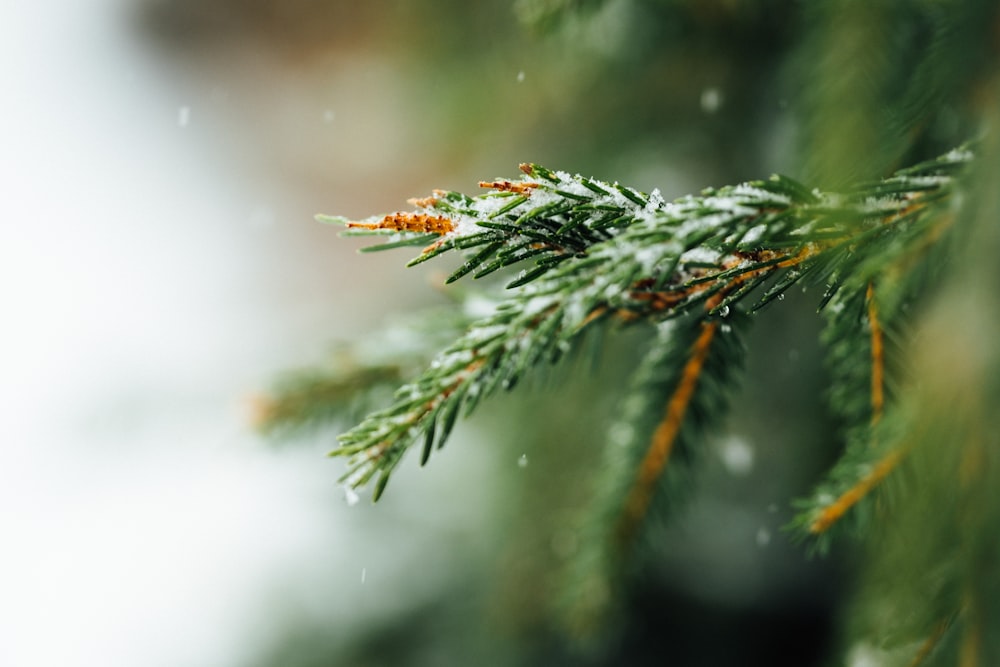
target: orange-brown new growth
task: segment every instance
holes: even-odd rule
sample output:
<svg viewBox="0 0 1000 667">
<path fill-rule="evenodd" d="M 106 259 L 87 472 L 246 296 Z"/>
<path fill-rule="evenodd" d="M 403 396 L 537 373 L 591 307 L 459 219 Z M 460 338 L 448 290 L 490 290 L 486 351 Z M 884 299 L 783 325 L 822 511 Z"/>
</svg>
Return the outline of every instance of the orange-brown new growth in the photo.
<svg viewBox="0 0 1000 667">
<path fill-rule="evenodd" d="M 883 335 L 879 322 L 877 305 L 875 299 L 873 283 L 869 283 L 867 290 L 868 316 L 871 334 L 871 351 L 872 363 L 871 386 L 871 399 L 872 413 L 871 422 L 873 426 L 879 422 L 883 411 L 884 401 L 884 352 Z"/>
<path fill-rule="evenodd" d="M 423 208 L 432 208 L 438 203 L 438 197 L 434 196 L 429 196 L 421 198 L 411 198 L 406 201 L 414 207 Z"/>
<path fill-rule="evenodd" d="M 819 534 L 825 532 L 856 504 L 893 471 L 902 459 L 906 452 L 902 447 L 891 452 L 875 465 L 871 472 L 845 492 L 832 503 L 823 509 L 819 516 L 814 520 L 809 529 L 812 534 Z"/>
<path fill-rule="evenodd" d="M 624 514 L 619 525 L 618 535 L 624 543 L 630 539 L 647 510 L 652 498 L 655 485 L 667 463 L 673 446 L 680 431 L 685 414 L 696 387 L 718 325 L 713 321 L 701 323 L 702 329 L 691 350 L 691 355 L 683 368 L 678 386 L 668 402 L 664 416 L 654 433 L 651 443 L 641 463 L 637 477 L 626 502 Z"/>
<path fill-rule="evenodd" d="M 647 302 L 647 312 L 661 312 L 675 307 L 688 299 L 720 285 L 721 280 L 700 282 L 690 286 L 658 291 L 645 291 L 655 282 L 651 277 L 635 282 L 629 295 L 633 300 Z M 730 277 L 727 283 L 705 304 L 709 311 L 721 301 L 723 294 L 729 293 L 744 283 L 765 274 L 784 268 L 796 266 L 819 252 L 819 247 L 809 244 L 793 256 L 786 257 L 778 262 L 750 270 Z M 713 272 L 722 273 L 736 267 L 743 261 L 767 262 L 777 259 L 782 256 L 774 251 L 759 251 L 752 253 L 737 253 L 735 258 L 722 264 L 718 269 L 706 271 L 702 269 L 700 274 L 708 277 Z M 633 320 L 641 316 L 637 313 L 624 309 L 616 313 L 625 321 Z"/>
<path fill-rule="evenodd" d="M 435 208 L 440 199 L 445 197 L 449 194 L 448 191 L 440 189 L 434 189 L 431 196 L 419 198 L 411 198 L 407 200 L 408 203 L 417 208 Z"/>
<path fill-rule="evenodd" d="M 496 180 L 494 181 L 480 181 L 478 185 L 482 188 L 488 188 L 504 192 L 509 192 L 526 196 L 530 196 L 530 191 L 539 187 L 538 183 L 528 182 L 514 182 L 507 180 Z"/>
<path fill-rule="evenodd" d="M 346 223 L 349 228 L 386 229 L 397 231 L 432 233 L 443 235 L 455 230 L 454 223 L 448 218 L 421 213 L 399 212 L 385 216 L 381 221 L 373 223 L 357 222 Z"/>
</svg>

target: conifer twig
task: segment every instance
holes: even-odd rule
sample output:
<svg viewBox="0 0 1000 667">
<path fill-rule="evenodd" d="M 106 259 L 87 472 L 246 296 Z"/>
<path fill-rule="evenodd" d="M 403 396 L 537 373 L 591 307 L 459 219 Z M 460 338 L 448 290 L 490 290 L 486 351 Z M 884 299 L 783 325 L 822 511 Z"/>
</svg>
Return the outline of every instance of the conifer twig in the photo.
<svg viewBox="0 0 1000 667">
<path fill-rule="evenodd" d="M 825 532 L 892 472 L 903 458 L 906 452 L 904 448 L 898 448 L 891 451 L 878 461 L 870 471 L 856 483 L 831 502 L 821 509 L 809 526 L 809 531 L 814 534 L 819 534 Z"/>
<path fill-rule="evenodd" d="M 784 177 L 713 190 L 668 203 L 655 191 L 648 195 L 628 187 L 524 164 L 520 180 L 496 179 L 480 183 L 490 192 L 475 197 L 439 190 L 429 197 L 412 201 L 418 209 L 355 222 L 326 218 L 347 224 L 349 235 L 389 235 L 388 242 L 373 249 L 425 245 L 411 265 L 455 249 L 469 257 L 449 278 L 449 282 L 470 274 L 479 278 L 511 266 L 533 262 L 508 283 L 509 297 L 488 317 L 472 324 L 464 336 L 444 350 L 419 378 L 398 390 L 394 405 L 375 413 L 343 436 L 333 455 L 350 457 L 351 466 L 344 478 L 351 486 L 362 486 L 377 473 L 376 498 L 411 442 L 423 438 L 422 461 L 444 443 L 459 413 L 469 414 L 480 400 L 498 388 L 508 388 L 542 359 L 555 360 L 572 348 L 582 331 L 610 317 L 623 322 L 661 321 L 701 310 L 703 344 L 695 347 L 685 376 L 639 473 L 627 515 L 641 516 L 671 448 L 719 318 L 767 283 L 756 307 L 770 302 L 804 277 L 828 283 L 822 306 L 838 295 L 868 290 L 867 309 L 871 329 L 870 410 L 873 424 L 880 418 L 884 401 L 882 331 L 873 294 L 873 248 L 891 239 L 898 254 L 923 242 L 937 217 L 931 213 L 950 192 L 955 172 L 972 157 L 970 151 L 958 150 L 845 195 L 820 193 Z M 894 456 L 875 466 L 874 476 L 857 480 L 814 524 L 815 532 L 822 532 L 895 467 Z"/>
<path fill-rule="evenodd" d="M 692 347 L 689 359 L 683 368 L 678 386 L 667 404 L 664 417 L 657 427 L 646 453 L 641 462 L 635 482 L 627 498 L 617 533 L 623 543 L 630 541 L 651 502 L 655 486 L 668 461 L 673 444 L 679 432 L 718 326 L 718 322 L 710 321 L 701 323 L 701 332 Z"/>
<path fill-rule="evenodd" d="M 441 190 L 410 202 L 416 209 L 355 221 L 319 216 L 322 221 L 345 224 L 344 236 L 376 236 L 384 241 L 365 251 L 420 247 L 410 266 L 455 251 L 465 258 L 445 282 L 506 274 L 506 290 L 493 289 L 487 307 L 463 307 L 430 363 L 395 391 L 391 401 L 343 434 L 331 455 L 348 459 L 341 481 L 355 490 L 373 481 L 376 501 L 407 452 L 417 446 L 421 466 L 446 443 L 456 423 L 492 394 L 513 388 L 537 367 L 560 360 L 575 350 L 586 332 L 613 323 L 649 327 L 656 332 L 627 389 L 619 415 L 607 432 L 606 460 L 581 529 L 580 548 L 569 565 L 572 625 L 587 633 L 611 601 L 625 559 L 653 514 L 675 505 L 707 429 L 720 422 L 744 355 L 742 337 L 753 315 L 797 285 L 821 286 L 832 383 L 829 402 L 846 427 L 848 446 L 795 518 L 799 534 L 823 545 L 845 516 L 866 516 L 854 510 L 886 482 L 908 453 L 907 439 L 894 431 L 905 419 L 893 401 L 895 336 L 905 322 L 906 304 L 922 279 L 921 263 L 955 219 L 953 193 L 972 152 L 963 148 L 843 193 L 825 193 L 783 176 L 720 188 L 666 202 L 661 195 L 524 163 L 518 180 L 498 178 L 478 183 L 487 192 L 472 196 Z M 343 387 L 386 383 L 377 370 L 411 368 L 386 358 L 362 367 L 353 379 L 328 377 L 312 387 L 288 388 L 265 410 L 266 424 L 277 425 L 321 421 L 343 409 Z M 933 651 L 932 635 L 917 656 Z"/>
</svg>

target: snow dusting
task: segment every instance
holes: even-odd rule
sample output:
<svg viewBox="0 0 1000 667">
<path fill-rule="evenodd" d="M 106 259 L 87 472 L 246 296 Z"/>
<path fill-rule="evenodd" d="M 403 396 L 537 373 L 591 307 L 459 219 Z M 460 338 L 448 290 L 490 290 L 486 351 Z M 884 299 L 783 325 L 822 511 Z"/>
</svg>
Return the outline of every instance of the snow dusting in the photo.
<svg viewBox="0 0 1000 667">
<path fill-rule="evenodd" d="M 944 156 L 946 161 L 953 163 L 966 162 L 970 161 L 974 158 L 974 154 L 970 150 L 962 148 L 957 148 L 950 151 Z"/>
<path fill-rule="evenodd" d="M 751 244 L 755 243 L 761 239 L 767 228 L 768 227 L 762 224 L 753 227 L 746 232 L 742 239 L 742 243 Z"/>
<path fill-rule="evenodd" d="M 688 250 L 683 253 L 680 258 L 681 262 L 686 263 L 693 263 L 716 264 L 720 263 L 723 254 L 719 251 L 711 248 L 701 247 L 696 247 Z"/>
<path fill-rule="evenodd" d="M 558 299 L 551 295 L 534 296 L 526 303 L 522 311 L 524 317 L 532 317 L 542 312 L 551 306 L 557 303 Z"/>
<path fill-rule="evenodd" d="M 480 294 L 474 294 L 467 297 L 463 304 L 465 314 L 470 317 L 476 319 L 484 319 L 493 316 L 496 312 L 499 305 L 497 301 L 488 298 Z"/>
<path fill-rule="evenodd" d="M 508 326 L 501 324 L 493 324 L 495 325 L 479 326 L 470 329 L 466 337 L 467 341 L 480 345 L 505 335 L 509 330 Z"/>
<path fill-rule="evenodd" d="M 635 248 L 630 253 L 627 249 L 623 254 L 630 255 L 634 261 L 638 262 L 642 269 L 644 274 L 648 275 L 652 274 L 656 266 L 664 256 L 664 249 L 655 245 L 649 245 L 651 246 Z"/>
<path fill-rule="evenodd" d="M 733 187 L 732 194 L 747 198 L 748 203 L 770 203 L 791 204 L 791 199 L 786 195 L 772 192 L 752 185 L 748 183 L 744 183 Z"/>
<path fill-rule="evenodd" d="M 651 192 L 648 198 L 648 202 L 644 209 L 648 212 L 652 212 L 660 209 L 664 206 L 666 202 L 659 189 L 657 188 Z"/>
</svg>

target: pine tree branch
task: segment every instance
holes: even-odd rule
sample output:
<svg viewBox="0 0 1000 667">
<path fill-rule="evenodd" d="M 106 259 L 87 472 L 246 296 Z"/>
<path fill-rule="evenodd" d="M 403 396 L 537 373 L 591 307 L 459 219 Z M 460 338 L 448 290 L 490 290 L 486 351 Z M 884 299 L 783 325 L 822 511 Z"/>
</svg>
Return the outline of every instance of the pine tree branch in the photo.
<svg viewBox="0 0 1000 667">
<path fill-rule="evenodd" d="M 863 232 L 864 242 L 849 248 L 850 255 L 839 259 L 827 277 L 828 287 L 823 304 L 827 325 L 822 336 L 828 347 L 828 366 L 831 376 L 830 405 L 842 421 L 848 445 L 842 457 L 808 500 L 796 504 L 803 510 L 791 526 L 801 530 L 800 536 L 826 537 L 829 530 L 851 512 L 895 470 L 908 449 L 900 443 L 898 434 L 906 429 L 900 423 L 887 430 L 879 428 L 894 386 L 899 384 L 900 363 L 889 368 L 890 351 L 897 352 L 895 342 L 908 337 L 901 333 L 912 319 L 909 304 L 925 302 L 943 262 L 928 256 L 955 220 L 951 202 L 946 198 L 948 190 L 917 191 L 901 197 L 904 204 L 867 232 Z M 900 193 L 906 177 L 917 176 L 919 185 L 934 183 L 941 175 L 932 161 L 905 170 L 872 190 Z M 896 442 L 896 449 L 880 447 L 881 440 Z M 825 538 L 817 544 L 822 550 L 830 543 Z"/>
<path fill-rule="evenodd" d="M 639 468 L 637 477 L 627 498 L 617 532 L 619 540 L 625 543 L 631 541 L 650 504 L 656 485 L 668 461 L 672 447 L 679 433 L 700 376 L 719 323 L 715 321 L 701 323 L 699 335 L 692 346 L 690 356 L 683 368 L 679 382 L 667 405 L 664 417 L 657 427 Z"/>
<path fill-rule="evenodd" d="M 894 471 L 905 455 L 905 448 L 898 448 L 892 450 L 877 460 L 859 480 L 831 501 L 822 505 L 809 525 L 809 532 L 816 534 L 824 533 L 848 511 L 867 495 L 890 474 Z"/>
<path fill-rule="evenodd" d="M 256 429 L 270 436 L 319 428 L 335 422 L 351 412 L 350 404 L 377 387 L 395 386 L 403 379 L 402 368 L 397 365 L 388 364 L 323 372 L 310 371 L 296 374 L 283 381 L 267 395 L 254 398 L 252 420 Z"/>
<path fill-rule="evenodd" d="M 946 247 L 958 204 L 959 176 L 973 156 L 969 149 L 957 149 L 936 159 L 842 193 L 822 193 L 783 176 L 706 191 L 673 202 L 623 186 L 525 164 L 518 180 L 495 179 L 479 183 L 487 191 L 474 197 L 444 190 L 411 202 L 415 209 L 359 221 L 320 217 L 347 226 L 346 236 L 377 236 L 384 242 L 365 250 L 422 247 L 410 266 L 453 251 L 465 257 L 448 281 L 507 273 L 507 288 L 485 308 L 463 308 L 430 364 L 397 389 L 390 402 L 341 435 L 331 455 L 348 459 L 341 481 L 354 490 L 374 481 L 373 498 L 377 501 L 406 452 L 419 446 L 421 465 L 447 441 L 458 419 L 470 415 L 485 397 L 514 387 L 537 367 L 558 361 L 575 350 L 586 332 L 612 324 L 654 327 L 657 334 L 633 378 L 616 422 L 608 429 L 606 462 L 580 532 L 580 545 L 570 562 L 562 618 L 579 638 L 597 628 L 614 602 L 627 559 L 653 515 L 674 508 L 691 476 L 706 429 L 721 422 L 743 355 L 742 337 L 751 317 L 797 285 L 820 285 L 831 376 L 830 403 L 845 427 L 847 445 L 841 459 L 801 507 L 793 526 L 823 549 L 847 516 L 867 518 L 876 490 L 883 490 L 910 450 L 906 436 L 914 421 L 894 401 L 901 372 L 896 341 L 935 279 L 935 253 Z M 265 411 L 264 427 L 328 422 L 344 412 L 345 389 L 391 380 L 378 369 L 399 373 L 412 366 L 412 354 L 406 364 L 391 364 L 387 358 L 360 366 L 362 373 L 314 377 L 314 384 L 289 385 Z"/>
<path fill-rule="evenodd" d="M 752 318 L 735 308 L 725 319 L 705 321 L 697 313 L 658 325 L 657 332 L 622 398 L 615 422 L 607 430 L 604 459 L 588 504 L 580 516 L 580 548 L 567 565 L 557 615 L 573 636 L 586 639 L 602 624 L 614 602 L 613 590 L 619 589 L 623 565 L 649 519 L 650 510 L 674 510 L 686 493 L 696 464 L 704 450 L 698 446 L 708 428 L 719 423 L 717 417 L 724 412 L 745 355 L 743 336 Z"/>
<path fill-rule="evenodd" d="M 279 379 L 268 392 L 251 398 L 252 422 L 257 430 L 268 436 L 277 438 L 356 421 L 377 408 L 377 402 L 391 395 L 403 380 L 419 371 L 433 353 L 458 336 L 475 320 L 496 309 L 496 303 L 478 292 L 453 292 L 457 304 L 444 308 L 435 308 L 397 318 L 373 334 L 351 343 L 340 343 L 335 346 L 330 362 L 320 367 L 294 371 Z"/>
<path fill-rule="evenodd" d="M 624 322 L 661 321 L 700 309 L 706 321 L 722 316 L 769 280 L 772 286 L 758 299 L 759 308 L 804 278 L 828 284 L 821 306 L 842 294 L 865 291 L 885 265 L 884 258 L 909 257 L 934 228 L 958 170 L 972 157 L 964 148 L 843 195 L 818 193 L 784 177 L 713 190 L 667 203 L 655 191 L 649 196 L 627 187 L 523 164 L 520 181 L 497 180 L 481 183 L 491 191 L 477 197 L 442 191 L 414 202 L 418 210 L 348 224 L 348 234 L 391 234 L 384 248 L 432 241 L 411 265 L 452 250 L 464 251 L 469 258 L 448 280 L 472 274 L 478 278 L 529 259 L 535 262 L 508 285 L 510 295 L 492 316 L 473 323 L 466 334 L 442 352 L 422 375 L 398 391 L 394 405 L 375 413 L 345 435 L 332 455 L 350 457 L 347 484 L 360 487 L 377 475 L 376 498 L 406 450 L 418 438 L 424 441 L 422 461 L 444 443 L 459 413 L 469 414 L 480 400 L 500 387 L 509 388 L 538 361 L 558 359 L 587 327 L 611 318 Z"/>
</svg>

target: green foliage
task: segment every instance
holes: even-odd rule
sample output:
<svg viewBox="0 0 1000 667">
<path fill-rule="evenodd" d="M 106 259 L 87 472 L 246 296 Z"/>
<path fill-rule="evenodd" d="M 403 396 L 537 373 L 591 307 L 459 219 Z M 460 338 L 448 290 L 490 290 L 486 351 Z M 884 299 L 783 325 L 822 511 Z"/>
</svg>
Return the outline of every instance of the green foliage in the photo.
<svg viewBox="0 0 1000 667">
<path fill-rule="evenodd" d="M 414 210 L 356 222 L 324 217 L 349 227 L 344 235 L 383 238 L 365 251 L 420 247 L 411 267 L 450 253 L 463 257 L 446 282 L 481 278 L 482 292 L 467 292 L 451 337 L 386 402 L 340 436 L 332 455 L 347 460 L 343 482 L 355 490 L 370 484 L 377 500 L 410 449 L 423 465 L 446 443 L 458 419 L 471 416 L 483 401 L 575 353 L 587 337 L 638 329 L 646 332 L 646 350 L 626 387 L 611 389 L 619 406 L 604 435 L 605 451 L 574 534 L 580 545 L 567 555 L 553 608 L 561 628 L 581 641 L 607 635 L 656 516 L 675 515 L 704 460 L 706 433 L 721 426 L 744 363 L 746 331 L 792 289 L 809 289 L 821 314 L 829 384 L 826 396 L 844 445 L 810 492 L 792 503 L 797 513 L 787 529 L 810 550 L 826 552 L 846 534 L 864 539 L 865 565 L 844 631 L 849 650 L 874 652 L 886 664 L 993 664 L 1000 659 L 999 517 L 996 428 L 998 346 L 986 340 L 999 320 L 991 290 L 999 282 L 996 177 L 1000 160 L 990 114 L 997 115 L 1000 81 L 990 67 L 997 8 L 986 2 L 821 2 L 788 20 L 805 34 L 787 71 L 813 84 L 797 102 L 801 182 L 782 175 L 669 200 L 652 192 L 525 163 L 520 178 L 480 183 L 487 191 L 476 196 L 442 190 L 414 202 Z M 277 392 L 269 429 L 341 415 L 344 387 L 384 386 L 386 377 L 358 372 Z M 517 3 L 521 19 L 549 31 L 566 19 L 610 11 L 616 3 L 541 0 Z M 683 2 L 634 3 L 653 16 L 696 22 L 697 11 Z M 706 3 L 709 24 L 722 25 L 736 3 Z M 395 367 L 383 359 L 364 372 Z M 950 148 L 982 133 L 978 142 Z"/>
<path fill-rule="evenodd" d="M 666 203 L 660 195 L 524 164 L 520 180 L 483 183 L 490 191 L 475 198 L 449 191 L 417 201 L 417 210 L 359 222 L 325 219 L 348 224 L 348 234 L 389 237 L 374 250 L 426 245 L 411 266 L 455 250 L 467 257 L 446 282 L 521 269 L 480 315 L 417 376 L 397 389 L 390 406 L 373 412 L 343 436 L 332 454 L 350 460 L 343 482 L 357 489 L 373 480 L 376 500 L 408 449 L 418 445 L 421 465 L 445 443 L 455 424 L 498 390 L 510 390 L 538 365 L 556 362 L 577 346 L 584 332 L 594 327 L 654 325 L 658 331 L 623 400 L 619 418 L 609 427 L 607 463 L 582 532 L 584 543 L 569 576 L 566 617 L 582 636 L 594 632 L 650 511 L 675 505 L 707 427 L 719 424 L 744 353 L 740 335 L 752 315 L 797 285 L 820 286 L 834 381 L 829 397 L 850 435 L 843 456 L 810 498 L 802 501 L 794 524 L 803 536 L 829 537 L 829 530 L 846 514 L 869 517 L 875 509 L 869 496 L 903 459 L 907 419 L 895 414 L 890 428 L 871 429 L 883 411 L 883 399 L 872 396 L 884 386 L 884 329 L 905 312 L 915 274 L 925 275 L 927 249 L 946 235 L 955 216 L 961 173 L 973 154 L 966 147 L 843 193 L 824 193 L 783 176 L 715 190 Z M 339 381 L 307 381 L 280 392 L 267 425 L 273 429 L 336 413 L 347 387 L 382 384 L 396 369 L 385 364 L 349 374 Z M 882 303 L 893 304 L 884 323 L 876 314 Z"/>
<path fill-rule="evenodd" d="M 613 592 L 620 589 L 634 541 L 649 506 L 663 517 L 683 501 L 690 489 L 693 473 L 705 455 L 703 444 L 706 428 L 718 425 L 743 364 L 745 351 L 744 332 L 752 318 L 734 308 L 723 320 L 705 323 L 699 315 L 691 315 L 661 323 L 621 400 L 615 421 L 607 428 L 605 453 L 590 503 L 580 527 L 582 545 L 568 569 L 557 611 L 577 638 L 600 637 L 616 601 Z M 692 378 L 697 371 L 697 380 L 683 406 L 677 402 L 678 389 Z M 651 441 L 667 448 L 661 465 L 649 454 Z M 703 358 L 697 357 L 699 369 L 691 367 L 692 352 L 704 345 Z M 637 471 L 649 470 L 642 486 L 637 486 Z M 670 420 L 671 408 L 676 418 Z"/>
<path fill-rule="evenodd" d="M 364 486 L 377 474 L 376 499 L 409 446 L 422 441 L 421 463 L 444 444 L 459 415 L 469 415 L 480 401 L 499 388 L 509 389 L 538 362 L 558 360 L 588 327 L 612 320 L 629 323 L 658 322 L 697 312 L 697 321 L 722 320 L 747 300 L 752 311 L 771 301 L 799 281 L 825 284 L 824 305 L 840 293 L 863 294 L 875 277 L 873 254 L 883 252 L 897 263 L 918 252 L 935 224 L 942 225 L 943 203 L 952 191 L 953 173 L 972 156 L 967 150 L 955 150 L 938 159 L 846 194 L 823 194 L 783 177 L 714 190 L 668 203 L 655 192 L 649 196 L 630 188 L 526 165 L 521 180 L 490 182 L 491 192 L 474 198 L 449 191 L 421 201 L 419 211 L 349 225 L 353 234 L 392 235 L 383 248 L 428 242 L 428 229 L 438 229 L 441 235 L 410 263 L 416 264 L 455 249 L 469 257 L 448 279 L 448 283 L 469 274 L 479 278 L 512 265 L 531 264 L 506 285 L 510 295 L 488 316 L 472 324 L 463 336 L 442 351 L 417 379 L 399 388 L 394 402 L 340 437 L 341 445 L 333 454 L 350 458 L 351 466 L 345 478 L 352 487 Z M 833 326 L 864 319 L 838 299 Z M 846 405 L 867 394 L 853 385 L 833 398 Z M 841 411 L 856 416 L 859 410 L 847 406 Z M 759 297 L 748 298 L 766 285 Z"/>
</svg>

